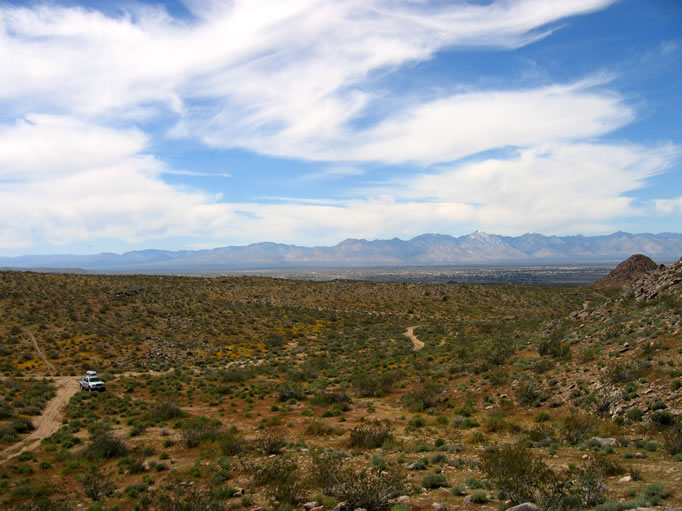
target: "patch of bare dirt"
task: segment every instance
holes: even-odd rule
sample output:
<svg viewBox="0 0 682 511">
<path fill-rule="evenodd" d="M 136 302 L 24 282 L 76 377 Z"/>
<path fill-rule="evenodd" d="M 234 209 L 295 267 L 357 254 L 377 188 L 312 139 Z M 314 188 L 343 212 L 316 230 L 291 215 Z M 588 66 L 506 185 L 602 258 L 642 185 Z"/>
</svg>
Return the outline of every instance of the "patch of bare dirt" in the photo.
<svg viewBox="0 0 682 511">
<path fill-rule="evenodd" d="M 44 363 L 48 369 L 51 375 L 55 375 L 56 371 L 55 367 L 50 363 L 45 355 L 40 348 L 33 334 L 29 333 L 33 345 L 39 357 Z"/>
<path fill-rule="evenodd" d="M 413 346 L 413 351 L 418 351 L 422 349 L 425 345 L 423 341 L 419 340 L 415 334 L 414 335 L 414 330 L 417 326 L 410 326 L 403 335 L 407 337 L 412 342 Z"/>
</svg>

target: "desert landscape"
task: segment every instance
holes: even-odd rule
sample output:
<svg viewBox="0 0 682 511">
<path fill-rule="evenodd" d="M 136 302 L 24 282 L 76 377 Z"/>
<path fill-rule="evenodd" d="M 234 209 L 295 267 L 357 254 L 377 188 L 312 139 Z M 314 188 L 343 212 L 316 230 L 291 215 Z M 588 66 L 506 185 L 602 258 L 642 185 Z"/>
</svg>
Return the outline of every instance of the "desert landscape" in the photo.
<svg viewBox="0 0 682 511">
<path fill-rule="evenodd" d="M 546 286 L 401 283 L 340 280 L 320 282 L 243 276 L 207 278 L 146 275 L 125 276 L 0 272 L 0 388 L 0 505 L 12 509 L 166 510 L 243 509 L 393 510 L 504 509 L 531 502 L 543 509 L 627 509 L 682 506 L 682 262 L 660 267 L 644 256 L 637 255 L 591 286 Z M 88 370 L 96 370 L 107 386 L 105 392 L 83 391 L 77 381 Z"/>
</svg>

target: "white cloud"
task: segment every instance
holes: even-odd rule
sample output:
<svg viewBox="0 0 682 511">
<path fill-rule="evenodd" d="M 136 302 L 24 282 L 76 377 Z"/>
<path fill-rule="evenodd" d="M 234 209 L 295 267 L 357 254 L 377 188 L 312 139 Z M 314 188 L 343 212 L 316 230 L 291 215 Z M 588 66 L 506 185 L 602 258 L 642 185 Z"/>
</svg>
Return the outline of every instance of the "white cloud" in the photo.
<svg viewBox="0 0 682 511">
<path fill-rule="evenodd" d="M 490 159 L 371 188 L 358 198 L 346 200 L 291 200 L 230 203 L 221 202 L 219 197 L 193 190 L 168 185 L 159 177 L 169 170 L 155 157 L 144 154 L 147 139 L 137 131 L 118 131 L 58 116 L 30 116 L 30 120 L 0 127 L 0 132 L 12 145 L 0 145 L 0 161 L 12 163 L 11 172 L 5 173 L 0 188 L 0 246 L 4 248 L 45 244 L 60 245 L 74 242 L 113 238 L 133 243 L 170 237 L 193 237 L 223 245 L 267 240 L 315 245 L 334 243 L 346 237 L 380 238 L 389 235 L 407 237 L 429 231 L 460 232 L 476 227 L 493 232 L 515 234 L 529 230 L 558 233 L 604 229 L 610 220 L 623 215 L 643 215 L 625 195 L 643 186 L 647 178 L 668 168 L 680 150 L 674 146 L 647 148 L 635 145 L 554 143 L 521 151 L 515 158 Z M 659 202 L 661 212 L 678 211 L 681 203 Z M 60 166 L 73 162 L 68 172 L 49 172 L 51 161 Z M 45 145 L 51 134 L 59 134 L 58 141 Z M 17 146 L 22 149 L 13 153 L 6 149 Z"/>
<path fill-rule="evenodd" d="M 411 160 L 427 163 L 453 160 L 487 149 L 508 146 L 530 146 L 541 143 L 589 138 L 609 132 L 631 121 L 635 117 L 633 112 L 616 94 L 591 90 L 592 82 L 587 81 L 567 86 L 553 86 L 521 91 L 501 91 L 464 93 L 417 106 L 395 115 L 366 132 L 356 134 L 350 147 L 330 152 L 338 158 L 345 152 L 350 159 L 387 161 L 397 163 Z"/>
<path fill-rule="evenodd" d="M 196 191 L 173 188 L 162 181 L 159 176 L 165 169 L 163 164 L 152 156 L 143 154 L 147 138 L 137 131 L 117 131 L 65 117 L 33 115 L 14 125 L 0 126 L 0 176 L 4 181 L 0 186 L 0 247 L 19 247 L 42 243 L 61 245 L 77 241 L 101 238 L 116 238 L 131 242 L 177 235 L 209 233 L 222 223 L 229 221 L 231 215 L 227 206 L 218 204 L 212 196 Z"/>
<path fill-rule="evenodd" d="M 678 197 L 671 199 L 657 199 L 653 201 L 654 209 L 656 213 L 668 216 L 675 215 L 682 215 L 682 197 Z"/>
<path fill-rule="evenodd" d="M 0 98 L 16 116 L 38 111 L 85 117 L 138 118 L 166 111 L 179 116 L 175 134 L 198 136 L 210 144 L 299 157 L 323 157 L 334 143 L 348 144 L 345 125 L 371 105 L 376 93 L 368 90 L 366 80 L 372 73 L 431 58 L 435 52 L 450 46 L 483 46 L 514 48 L 546 36 L 545 25 L 572 15 L 585 13 L 608 6 L 613 0 L 583 0 L 568 2 L 541 0 L 513 0 L 484 5 L 375 0 L 327 1 L 237 0 L 187 3 L 199 20 L 177 21 L 159 9 L 138 7 L 133 13 L 115 18 L 91 10 L 44 5 L 36 8 L 0 7 Z"/>
</svg>

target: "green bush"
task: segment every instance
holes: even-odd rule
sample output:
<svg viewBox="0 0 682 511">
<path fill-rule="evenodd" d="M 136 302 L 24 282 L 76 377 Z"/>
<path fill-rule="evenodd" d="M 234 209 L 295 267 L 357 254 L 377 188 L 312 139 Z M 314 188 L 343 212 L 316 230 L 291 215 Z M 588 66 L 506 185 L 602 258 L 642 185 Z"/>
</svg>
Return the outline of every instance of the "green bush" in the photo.
<svg viewBox="0 0 682 511">
<path fill-rule="evenodd" d="M 563 438 L 569 445 L 574 445 L 594 435 L 596 431 L 597 419 L 591 415 L 581 412 L 576 409 L 572 409 L 569 416 L 565 417 L 562 423 L 560 431 Z"/>
<path fill-rule="evenodd" d="M 422 480 L 422 487 L 429 489 L 434 489 L 449 486 L 446 477 L 442 474 L 438 474 L 432 473 L 424 476 Z"/>
<path fill-rule="evenodd" d="M 220 436 L 220 422 L 216 420 L 212 420 L 206 417 L 201 416 L 189 419 L 183 422 L 181 427 L 183 443 L 188 448 L 198 447 L 201 443 L 219 440 Z"/>
<path fill-rule="evenodd" d="M 638 422 L 642 420 L 643 416 L 643 411 L 636 407 L 629 410 L 628 411 L 626 415 L 627 418 L 634 422 Z"/>
<path fill-rule="evenodd" d="M 407 491 L 407 480 L 402 474 L 395 470 L 365 470 L 357 472 L 347 469 L 340 472 L 336 486 L 331 491 L 332 495 L 341 501 L 346 502 L 348 509 L 364 508 L 368 511 L 378 511 L 386 507 L 390 499 L 394 498 L 403 494 Z"/>
<path fill-rule="evenodd" d="M 121 440 L 113 436 L 110 426 L 98 423 L 90 427 L 90 440 L 82 450 L 81 455 L 87 459 L 93 461 L 108 459 L 125 456 L 128 451 L 126 444 Z"/>
<path fill-rule="evenodd" d="M 488 502 L 488 498 L 486 493 L 482 492 L 477 492 L 471 495 L 471 502 L 473 503 L 480 504 L 484 504 Z"/>
<path fill-rule="evenodd" d="M 350 433 L 350 446 L 356 448 L 374 449 L 381 447 L 384 443 L 393 439 L 390 427 L 375 424 L 370 426 L 356 426 Z"/>
<path fill-rule="evenodd" d="M 526 447 L 520 444 L 497 447 L 487 450 L 481 455 L 480 469 L 505 497 L 515 504 L 535 500 L 538 488 L 545 486 L 552 479 L 553 473 L 544 462 L 534 457 Z"/>
<path fill-rule="evenodd" d="M 268 493 L 271 497 L 279 502 L 294 505 L 300 502 L 304 499 L 306 489 L 304 481 L 300 478 L 298 467 L 294 461 L 281 456 L 277 456 L 263 463 L 251 466 L 254 484 L 266 487 Z"/>
<path fill-rule="evenodd" d="M 443 392 L 444 388 L 441 384 L 433 381 L 428 381 L 418 388 L 411 391 L 403 397 L 403 401 L 409 410 L 417 412 L 426 410 L 436 405 L 438 402 Z"/>
</svg>

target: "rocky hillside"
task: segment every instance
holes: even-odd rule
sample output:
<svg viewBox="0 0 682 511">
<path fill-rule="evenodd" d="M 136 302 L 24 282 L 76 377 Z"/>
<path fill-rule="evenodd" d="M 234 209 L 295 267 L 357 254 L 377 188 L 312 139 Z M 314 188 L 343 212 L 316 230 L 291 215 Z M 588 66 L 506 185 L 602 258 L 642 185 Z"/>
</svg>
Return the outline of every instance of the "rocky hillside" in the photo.
<svg viewBox="0 0 682 511">
<path fill-rule="evenodd" d="M 641 254 L 636 254 L 622 262 L 610 273 L 595 283 L 595 287 L 602 288 L 620 288 L 632 285 L 636 280 L 645 276 L 657 269 L 658 265 L 650 258 Z"/>
</svg>

